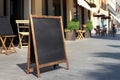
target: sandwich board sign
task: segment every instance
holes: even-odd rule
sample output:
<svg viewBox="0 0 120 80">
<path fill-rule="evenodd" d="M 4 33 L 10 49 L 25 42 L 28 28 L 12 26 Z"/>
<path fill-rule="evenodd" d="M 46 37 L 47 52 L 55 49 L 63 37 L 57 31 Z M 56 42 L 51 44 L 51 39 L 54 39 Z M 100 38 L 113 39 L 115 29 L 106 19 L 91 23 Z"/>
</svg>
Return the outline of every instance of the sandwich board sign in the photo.
<svg viewBox="0 0 120 80">
<path fill-rule="evenodd" d="M 30 73 L 28 72 L 33 72 L 33 68 L 30 67 L 31 64 L 35 63 L 36 67 L 35 65 L 37 72 L 37 76 L 40 77 L 40 69 L 45 67 L 52 66 L 62 63 L 66 63 L 66 66 L 68 70 L 69 68 L 68 59 L 66 53 L 65 45 L 64 41 L 64 37 L 63 33 L 64 33 L 63 29 L 62 18 L 61 16 L 42 16 L 34 15 L 30 15 L 30 32 L 29 39 L 28 50 L 27 67 L 27 72 Z"/>
</svg>

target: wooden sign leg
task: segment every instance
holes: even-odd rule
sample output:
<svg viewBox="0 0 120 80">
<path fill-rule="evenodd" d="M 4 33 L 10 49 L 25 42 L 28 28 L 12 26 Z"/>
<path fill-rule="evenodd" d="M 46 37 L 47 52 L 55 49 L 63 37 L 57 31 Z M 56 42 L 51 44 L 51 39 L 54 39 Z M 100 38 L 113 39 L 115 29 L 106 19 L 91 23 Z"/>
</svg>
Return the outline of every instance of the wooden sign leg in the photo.
<svg viewBox="0 0 120 80">
<path fill-rule="evenodd" d="M 28 49 L 27 62 L 27 70 L 26 71 L 28 75 L 30 72 L 30 37 L 27 39 L 29 39 L 28 44 Z"/>
<path fill-rule="evenodd" d="M 27 71 L 26 69 L 27 74 L 28 74 L 34 71 L 34 69 L 30 67 L 30 53 L 28 49 L 28 53 L 27 66 Z M 29 50 L 29 47 L 28 48 Z"/>
<path fill-rule="evenodd" d="M 67 60 L 66 63 L 67 70 L 69 70 L 69 64 Z"/>
<path fill-rule="evenodd" d="M 32 68 L 30 68 L 30 63 L 31 65 L 30 58 L 30 46 L 31 48 L 30 43 L 30 37 L 29 35 L 29 40 L 28 47 L 28 51 L 27 64 L 27 70 L 26 71 L 28 75 L 29 73 L 34 71 L 34 69 Z"/>
<path fill-rule="evenodd" d="M 27 65 L 27 70 L 26 71 L 28 75 L 30 72 L 30 58 L 28 58 Z M 29 56 L 29 53 L 28 54 Z"/>
<path fill-rule="evenodd" d="M 40 69 L 38 65 L 36 67 L 37 71 L 37 75 L 39 79 L 40 77 L 40 70 L 38 69 Z"/>
</svg>

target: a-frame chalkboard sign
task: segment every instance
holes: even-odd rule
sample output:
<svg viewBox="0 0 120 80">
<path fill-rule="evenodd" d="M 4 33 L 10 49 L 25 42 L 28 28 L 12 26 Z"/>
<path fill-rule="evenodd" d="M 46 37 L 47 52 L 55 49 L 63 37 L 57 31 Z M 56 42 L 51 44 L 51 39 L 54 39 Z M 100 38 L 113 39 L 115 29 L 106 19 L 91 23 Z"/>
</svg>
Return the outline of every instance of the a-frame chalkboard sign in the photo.
<svg viewBox="0 0 120 80">
<path fill-rule="evenodd" d="M 69 69 L 68 59 L 67 58 L 65 46 L 64 39 L 63 30 L 62 17 L 60 16 L 56 17 L 58 16 L 42 16 L 34 15 L 30 15 L 30 34 L 29 38 L 28 53 L 27 70 L 28 74 L 29 72 L 33 72 L 33 68 L 31 68 L 31 64 L 35 63 L 36 66 L 35 67 L 37 71 L 37 76 L 40 77 L 40 69 L 46 67 L 55 65 L 61 63 L 65 62 L 66 64 L 67 69 Z"/>
</svg>

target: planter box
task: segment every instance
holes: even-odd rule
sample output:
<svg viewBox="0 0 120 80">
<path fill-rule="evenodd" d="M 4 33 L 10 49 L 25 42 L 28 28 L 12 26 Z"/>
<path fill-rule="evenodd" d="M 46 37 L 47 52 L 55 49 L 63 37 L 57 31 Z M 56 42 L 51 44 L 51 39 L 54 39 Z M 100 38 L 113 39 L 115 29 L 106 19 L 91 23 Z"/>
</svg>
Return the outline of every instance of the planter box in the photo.
<svg viewBox="0 0 120 80">
<path fill-rule="evenodd" d="M 86 31 L 84 35 L 85 38 L 90 38 L 91 36 L 90 32 L 88 31 Z"/>
<path fill-rule="evenodd" d="M 68 31 L 64 32 L 66 33 L 66 40 L 75 40 L 76 39 L 76 35 L 74 30 L 70 31 Z"/>
</svg>

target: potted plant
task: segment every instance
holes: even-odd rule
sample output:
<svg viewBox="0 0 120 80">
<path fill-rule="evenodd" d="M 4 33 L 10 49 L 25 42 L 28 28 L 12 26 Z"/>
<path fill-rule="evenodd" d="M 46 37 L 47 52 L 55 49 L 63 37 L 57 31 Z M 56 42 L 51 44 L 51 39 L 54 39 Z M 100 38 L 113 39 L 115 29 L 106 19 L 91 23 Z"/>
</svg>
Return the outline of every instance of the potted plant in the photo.
<svg viewBox="0 0 120 80">
<path fill-rule="evenodd" d="M 91 37 L 91 30 L 93 29 L 93 25 L 91 20 L 90 19 L 87 23 L 85 28 L 86 32 L 85 33 L 85 37 L 87 38 Z"/>
<path fill-rule="evenodd" d="M 67 28 L 65 30 L 66 36 L 66 40 L 75 40 L 76 38 L 76 30 L 80 29 L 79 28 L 79 24 L 80 25 L 79 21 L 75 19 L 73 19 L 69 22 L 68 23 Z"/>
</svg>

